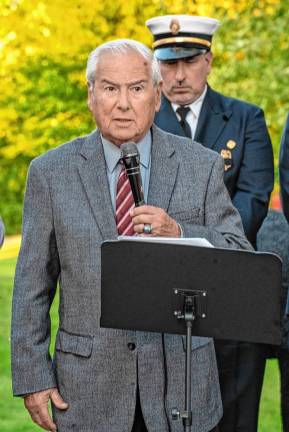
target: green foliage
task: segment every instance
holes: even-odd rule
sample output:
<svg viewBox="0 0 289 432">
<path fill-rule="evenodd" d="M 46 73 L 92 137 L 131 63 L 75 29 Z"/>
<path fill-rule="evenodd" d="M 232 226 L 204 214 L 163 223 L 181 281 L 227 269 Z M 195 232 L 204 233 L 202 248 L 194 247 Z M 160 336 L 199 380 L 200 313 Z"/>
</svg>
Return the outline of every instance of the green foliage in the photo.
<svg viewBox="0 0 289 432">
<path fill-rule="evenodd" d="M 87 55 L 97 45 L 110 39 L 126 37 L 138 39 L 150 46 L 151 37 L 144 24 L 145 20 L 156 15 L 174 13 L 187 13 L 211 16 L 221 19 L 222 24 L 214 39 L 215 64 L 209 81 L 215 89 L 225 94 L 247 100 L 261 106 L 265 111 L 274 147 L 276 164 L 281 133 L 289 106 L 287 87 L 289 72 L 289 39 L 287 35 L 287 25 L 289 21 L 289 10 L 285 2 L 277 0 L 216 0 L 212 2 L 208 0 L 130 0 L 105 1 L 92 3 L 88 0 L 0 0 L 0 209 L 0 213 L 5 221 L 8 233 L 20 232 L 21 212 L 26 173 L 30 160 L 41 153 L 79 135 L 90 132 L 94 125 L 86 105 L 86 92 L 85 71 Z"/>
</svg>

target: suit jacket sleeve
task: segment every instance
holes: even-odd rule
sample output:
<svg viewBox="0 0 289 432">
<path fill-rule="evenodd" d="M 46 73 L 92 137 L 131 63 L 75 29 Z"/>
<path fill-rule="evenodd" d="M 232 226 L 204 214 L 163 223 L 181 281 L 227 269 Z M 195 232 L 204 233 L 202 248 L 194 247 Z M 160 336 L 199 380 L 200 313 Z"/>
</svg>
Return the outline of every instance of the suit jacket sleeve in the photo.
<svg viewBox="0 0 289 432">
<path fill-rule="evenodd" d="M 1 218 L 0 216 L 0 249 L 4 241 L 4 237 L 5 231 L 4 224 Z"/>
<path fill-rule="evenodd" d="M 217 155 L 212 168 L 207 187 L 206 199 L 204 205 L 204 226 L 186 224 L 182 224 L 184 232 L 184 237 L 204 237 L 216 247 L 239 249 L 245 249 L 252 250 L 252 247 L 245 237 L 239 213 L 233 205 L 223 179 L 224 167 L 221 157 Z"/>
<path fill-rule="evenodd" d="M 288 114 L 286 125 L 284 129 L 281 141 L 279 161 L 279 166 L 280 186 L 284 215 L 289 223 L 289 116 Z"/>
<path fill-rule="evenodd" d="M 49 354 L 50 334 L 50 321 L 49 310 L 55 294 L 59 272 L 59 262 L 54 232 L 51 203 L 48 184 L 44 177 L 32 161 L 28 175 L 24 207 L 22 244 L 17 264 L 14 286 L 12 314 L 12 326 L 11 345 L 13 389 L 14 395 L 21 395 L 55 387 L 56 383 Z"/>
<path fill-rule="evenodd" d="M 232 202 L 238 210 L 241 216 L 245 233 L 251 243 L 255 245 L 257 233 L 267 213 L 270 196 L 274 183 L 274 177 L 273 154 L 271 142 L 267 129 L 264 117 L 263 111 L 252 107 L 247 123 L 245 134 L 244 151 L 235 190 L 232 195 Z"/>
</svg>

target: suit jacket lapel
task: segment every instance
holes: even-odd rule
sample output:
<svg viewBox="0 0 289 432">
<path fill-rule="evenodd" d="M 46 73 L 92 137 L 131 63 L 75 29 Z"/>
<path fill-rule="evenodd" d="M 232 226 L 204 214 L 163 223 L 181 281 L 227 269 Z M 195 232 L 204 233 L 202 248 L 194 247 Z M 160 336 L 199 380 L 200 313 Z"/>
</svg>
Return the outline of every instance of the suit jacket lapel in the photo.
<svg viewBox="0 0 289 432">
<path fill-rule="evenodd" d="M 115 221 L 108 184 L 107 177 L 104 153 L 99 131 L 98 130 L 89 135 L 88 135 L 79 151 L 78 171 L 85 190 L 86 194 L 94 215 L 95 219 L 104 239 L 116 237 L 117 233 Z"/>
<path fill-rule="evenodd" d="M 104 239 L 117 237 L 117 233 L 114 215 L 109 190 L 107 178 L 104 154 L 99 131 L 95 131 L 87 137 L 79 151 L 78 171 L 96 221 Z M 169 206 L 170 201 L 177 175 L 179 164 L 174 156 L 175 150 L 174 146 L 168 141 L 165 134 L 153 125 L 152 130 L 152 138 L 151 161 L 150 178 L 148 198 L 148 204 L 157 206 L 167 210 Z"/>
<path fill-rule="evenodd" d="M 162 96 L 162 101 L 160 111 L 156 114 L 155 121 L 158 127 L 159 127 L 167 132 L 180 136 L 185 136 L 185 133 L 182 127 L 181 127 L 176 115 L 171 105 L 171 104 L 165 96 Z"/>
<path fill-rule="evenodd" d="M 201 143 L 206 147 L 210 148 L 214 148 L 218 138 L 226 125 L 232 113 L 229 107 L 223 106 L 222 102 L 217 92 L 214 92 L 208 85 L 208 89 L 204 101 L 200 114 L 194 140 Z"/>
<path fill-rule="evenodd" d="M 156 127 L 153 125 L 152 132 L 152 138 L 151 163 L 150 178 L 148 198 L 148 204 L 160 207 L 167 211 L 173 190 L 177 175 L 179 164 L 174 155 L 175 151 L 173 144 L 167 140 L 166 135 Z"/>
</svg>

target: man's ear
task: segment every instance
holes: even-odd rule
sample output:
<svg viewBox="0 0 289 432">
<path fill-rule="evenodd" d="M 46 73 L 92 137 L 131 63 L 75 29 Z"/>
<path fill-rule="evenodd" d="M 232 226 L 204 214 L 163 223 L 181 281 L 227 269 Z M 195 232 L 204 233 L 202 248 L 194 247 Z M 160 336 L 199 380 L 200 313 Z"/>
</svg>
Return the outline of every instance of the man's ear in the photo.
<svg viewBox="0 0 289 432">
<path fill-rule="evenodd" d="M 207 74 L 208 76 L 211 71 L 213 60 L 213 53 L 210 51 L 205 54 L 205 59 L 207 63 Z"/>
</svg>

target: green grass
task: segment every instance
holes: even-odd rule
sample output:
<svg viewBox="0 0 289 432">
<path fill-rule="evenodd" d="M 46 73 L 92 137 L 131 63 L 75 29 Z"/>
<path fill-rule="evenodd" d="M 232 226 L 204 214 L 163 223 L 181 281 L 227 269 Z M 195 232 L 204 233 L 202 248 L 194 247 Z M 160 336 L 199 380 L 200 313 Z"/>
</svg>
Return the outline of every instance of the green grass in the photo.
<svg viewBox="0 0 289 432">
<path fill-rule="evenodd" d="M 258 432 L 282 432 L 280 409 L 280 396 L 279 391 L 280 383 L 278 365 L 276 359 L 267 360 L 261 401 L 260 408 L 259 421 L 259 425 Z"/>
<path fill-rule="evenodd" d="M 0 432 L 28 432 L 39 431 L 41 429 L 34 425 L 24 407 L 22 398 L 12 398 L 10 367 L 10 328 L 11 300 L 14 270 L 16 259 L 0 260 L 0 359 Z M 261 404 L 260 408 L 259 425 L 258 432 L 281 432 L 281 425 L 279 405 L 280 404 L 279 391 L 279 376 L 277 364 L 276 360 L 269 360 L 267 363 Z M 57 323 L 57 306 L 55 303 L 52 313 L 52 320 Z"/>
<path fill-rule="evenodd" d="M 29 415 L 24 406 L 22 398 L 13 398 L 12 393 L 10 366 L 10 331 L 11 309 L 12 290 L 16 259 L 9 259 L 5 260 L 0 260 L 0 347 L 0 432 L 34 432 L 42 430 L 32 422 Z M 57 301 L 51 311 L 53 322 L 54 320 L 53 333 L 55 335 L 55 328 L 57 324 Z"/>
<path fill-rule="evenodd" d="M 13 278 L 15 263 L 15 259 L 8 260 L 0 261 L 0 326 L 1 330 L 0 339 L 0 357 L 1 361 L 0 366 L 0 372 L 1 376 L 0 383 L 0 405 L 1 431 L 10 432 L 29 432 L 40 430 L 33 425 L 28 414 L 24 408 L 22 398 L 12 398 L 10 367 L 10 327 L 11 305 L 11 299 Z"/>
</svg>

